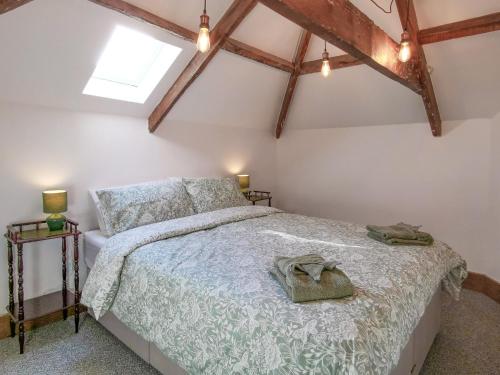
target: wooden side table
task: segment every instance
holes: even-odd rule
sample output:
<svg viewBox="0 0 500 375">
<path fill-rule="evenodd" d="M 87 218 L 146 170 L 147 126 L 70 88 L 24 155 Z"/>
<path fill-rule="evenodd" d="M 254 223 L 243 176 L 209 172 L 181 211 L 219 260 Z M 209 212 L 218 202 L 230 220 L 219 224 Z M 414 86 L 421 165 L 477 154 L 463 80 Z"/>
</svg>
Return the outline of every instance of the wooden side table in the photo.
<svg viewBox="0 0 500 375">
<path fill-rule="evenodd" d="M 10 323 L 11 337 L 15 337 L 17 323 L 19 327 L 19 338 L 20 354 L 24 353 L 24 338 L 25 334 L 24 323 L 47 315 L 63 309 L 63 317 L 66 321 L 68 314 L 68 309 L 73 305 L 75 317 L 75 332 L 78 333 L 80 307 L 79 274 L 79 264 L 78 241 L 80 233 L 77 222 L 67 219 L 64 228 L 59 231 L 49 231 L 44 220 L 38 221 L 18 223 L 7 226 L 7 232 L 5 236 L 7 240 L 8 262 L 9 303 L 7 310 L 10 316 Z M 62 242 L 62 291 L 24 301 L 23 272 L 23 250 L 24 244 L 59 238 Z M 66 264 L 67 238 L 73 236 L 73 257 L 75 294 L 67 290 L 67 273 Z M 14 277 L 13 268 L 14 262 L 13 247 L 17 247 L 17 286 L 18 302 L 14 303 Z"/>
<path fill-rule="evenodd" d="M 256 205 L 256 202 L 261 201 L 267 200 L 268 202 L 268 206 L 271 207 L 271 201 L 272 197 L 270 192 L 264 191 L 254 190 L 252 190 L 245 193 L 246 198 L 254 204 L 252 205 Z"/>
</svg>

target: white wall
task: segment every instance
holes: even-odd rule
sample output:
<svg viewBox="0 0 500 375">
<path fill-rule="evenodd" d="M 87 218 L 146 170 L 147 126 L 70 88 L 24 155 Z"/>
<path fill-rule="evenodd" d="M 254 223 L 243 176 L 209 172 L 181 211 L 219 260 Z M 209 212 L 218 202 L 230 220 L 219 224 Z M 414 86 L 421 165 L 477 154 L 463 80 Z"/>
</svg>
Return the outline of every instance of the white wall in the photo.
<svg viewBox="0 0 500 375">
<path fill-rule="evenodd" d="M 444 123 L 444 137 L 433 138 L 427 124 L 418 124 L 311 130 L 300 130 L 288 129 L 277 143 L 278 202 L 281 207 L 296 212 L 360 223 L 389 224 L 401 221 L 423 225 L 423 229 L 449 244 L 467 260 L 470 270 L 486 273 L 500 281 L 500 246 L 496 242 L 500 220 L 498 220 L 500 177 L 498 170 L 500 159 L 500 118 L 496 118 L 496 124 L 489 119 Z M 496 197 L 496 210 L 492 198 Z M 495 216 L 498 222 L 491 225 Z"/>
<path fill-rule="evenodd" d="M 419 124 L 309 130 L 287 129 L 277 142 L 268 130 L 198 125 L 173 121 L 164 123 L 153 136 L 147 132 L 146 120 L 138 118 L 65 111 L 19 105 L 0 104 L 0 225 L 3 229 L 10 222 L 43 217 L 41 206 L 41 191 L 50 188 L 63 188 L 69 191 L 69 211 L 66 215 L 80 221 L 82 231 L 97 226 L 91 201 L 87 192 L 89 188 L 124 184 L 159 179 L 170 176 L 228 175 L 244 172 L 251 173 L 252 187 L 272 190 L 277 206 L 295 212 L 362 223 L 393 223 L 401 220 L 422 225 L 437 238 L 446 241 L 468 261 L 470 271 L 483 272 L 500 281 L 500 247 L 497 243 L 500 214 L 500 115 L 492 120 L 484 119 L 445 123 L 443 138 L 433 138 L 427 124 Z M 60 253 L 59 242 L 25 247 L 25 285 L 27 298 L 60 289 Z M 6 251 L 0 251 L 0 306 L 7 304 Z"/>
<path fill-rule="evenodd" d="M 86 113 L 70 112 L 17 105 L 0 104 L 0 227 L 4 228 L 8 223 L 29 219 L 43 218 L 41 203 L 41 191 L 50 188 L 63 188 L 69 191 L 69 211 L 66 215 L 80 222 L 82 231 L 97 227 L 94 211 L 88 193 L 88 188 L 111 186 L 160 179 L 170 176 L 231 175 L 241 172 L 251 173 L 253 188 L 273 189 L 275 142 L 270 132 L 256 129 L 199 126 L 171 121 L 162 125 L 153 136 L 147 130 L 147 121 L 143 119 Z M 53 241 L 40 245 L 25 245 L 25 293 L 26 299 L 60 289 L 60 242 Z M 6 252 L 3 248 L 0 254 L 0 306 L 7 305 L 7 267 Z"/>
</svg>

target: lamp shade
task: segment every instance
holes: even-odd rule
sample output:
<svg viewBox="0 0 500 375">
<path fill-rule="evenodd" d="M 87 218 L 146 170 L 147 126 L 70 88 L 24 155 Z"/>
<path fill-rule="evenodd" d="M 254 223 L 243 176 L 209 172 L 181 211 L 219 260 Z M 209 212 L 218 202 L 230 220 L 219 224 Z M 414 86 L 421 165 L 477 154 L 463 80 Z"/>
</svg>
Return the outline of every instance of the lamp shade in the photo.
<svg viewBox="0 0 500 375">
<path fill-rule="evenodd" d="M 45 191 L 42 193 L 43 199 L 43 212 L 52 214 L 57 213 L 61 213 L 67 211 L 67 192 L 63 190 L 51 190 L 49 191 Z"/>
<path fill-rule="evenodd" d="M 250 179 L 249 175 L 237 175 L 238 180 L 240 187 L 241 190 L 245 190 L 249 188 L 250 184 Z"/>
</svg>

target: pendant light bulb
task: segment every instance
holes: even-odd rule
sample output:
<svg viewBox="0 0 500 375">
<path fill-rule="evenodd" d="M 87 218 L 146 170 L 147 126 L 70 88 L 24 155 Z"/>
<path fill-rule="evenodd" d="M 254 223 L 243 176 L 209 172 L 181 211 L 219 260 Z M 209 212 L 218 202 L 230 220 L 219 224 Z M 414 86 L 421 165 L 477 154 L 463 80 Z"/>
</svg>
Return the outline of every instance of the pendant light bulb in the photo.
<svg viewBox="0 0 500 375">
<path fill-rule="evenodd" d="M 208 51 L 210 48 L 210 42 L 209 29 L 204 27 L 200 27 L 200 29 L 197 41 L 197 48 L 200 52 L 204 53 Z"/>
<path fill-rule="evenodd" d="M 207 52 L 210 48 L 210 44 L 209 17 L 206 13 L 206 0 L 204 8 L 203 13 L 200 17 L 200 28 L 197 41 L 197 49 L 202 53 Z"/>
<path fill-rule="evenodd" d="M 331 71 L 331 68 L 329 60 L 329 55 L 326 49 L 326 40 L 325 43 L 325 49 L 322 55 L 322 61 L 321 74 L 326 78 L 330 75 Z"/>
<path fill-rule="evenodd" d="M 398 58 L 401 62 L 405 63 L 410 60 L 411 56 L 411 52 L 410 43 L 409 33 L 406 31 L 402 32 L 400 47 L 399 51 Z"/>
<path fill-rule="evenodd" d="M 323 60 L 322 65 L 321 71 L 322 75 L 326 78 L 330 75 L 331 71 L 330 65 L 328 60 Z"/>
</svg>

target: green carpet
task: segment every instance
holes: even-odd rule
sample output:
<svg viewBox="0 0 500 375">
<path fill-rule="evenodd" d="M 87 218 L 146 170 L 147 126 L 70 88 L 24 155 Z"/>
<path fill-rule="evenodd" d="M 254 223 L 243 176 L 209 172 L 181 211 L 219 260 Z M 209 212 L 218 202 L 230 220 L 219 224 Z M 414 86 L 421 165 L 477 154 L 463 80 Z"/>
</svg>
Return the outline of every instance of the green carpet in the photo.
<svg viewBox="0 0 500 375">
<path fill-rule="evenodd" d="M 85 314 L 81 320 L 81 325 L 79 334 L 74 334 L 74 320 L 70 319 L 52 324 L 26 333 L 25 354 L 19 355 L 18 338 L 8 338 L 0 341 L 0 375 L 7 375 L 68 375 L 72 374 L 85 375 L 102 375 L 113 374 L 120 375 L 133 374 L 156 375 L 160 374 L 129 349 L 89 316 Z"/>
<path fill-rule="evenodd" d="M 18 340 L 9 338 L 0 341 L 0 375 L 43 375 L 76 374 L 80 375 L 133 374 L 159 374 L 122 344 L 91 318 L 87 316 L 82 322 L 80 334 L 73 334 L 73 320 L 59 322 L 27 333 L 26 352 L 23 356 L 18 354 Z M 442 329 L 437 337 L 424 365 L 421 375 L 500 375 L 500 305 L 480 294 L 465 290 L 461 302 L 453 302 L 449 297 L 444 298 Z"/>
<path fill-rule="evenodd" d="M 461 302 L 455 302 L 446 295 L 443 302 L 441 331 L 437 336 L 426 359 L 420 375 L 500 375 L 500 305 L 493 300 L 479 293 L 464 289 Z"/>
</svg>

